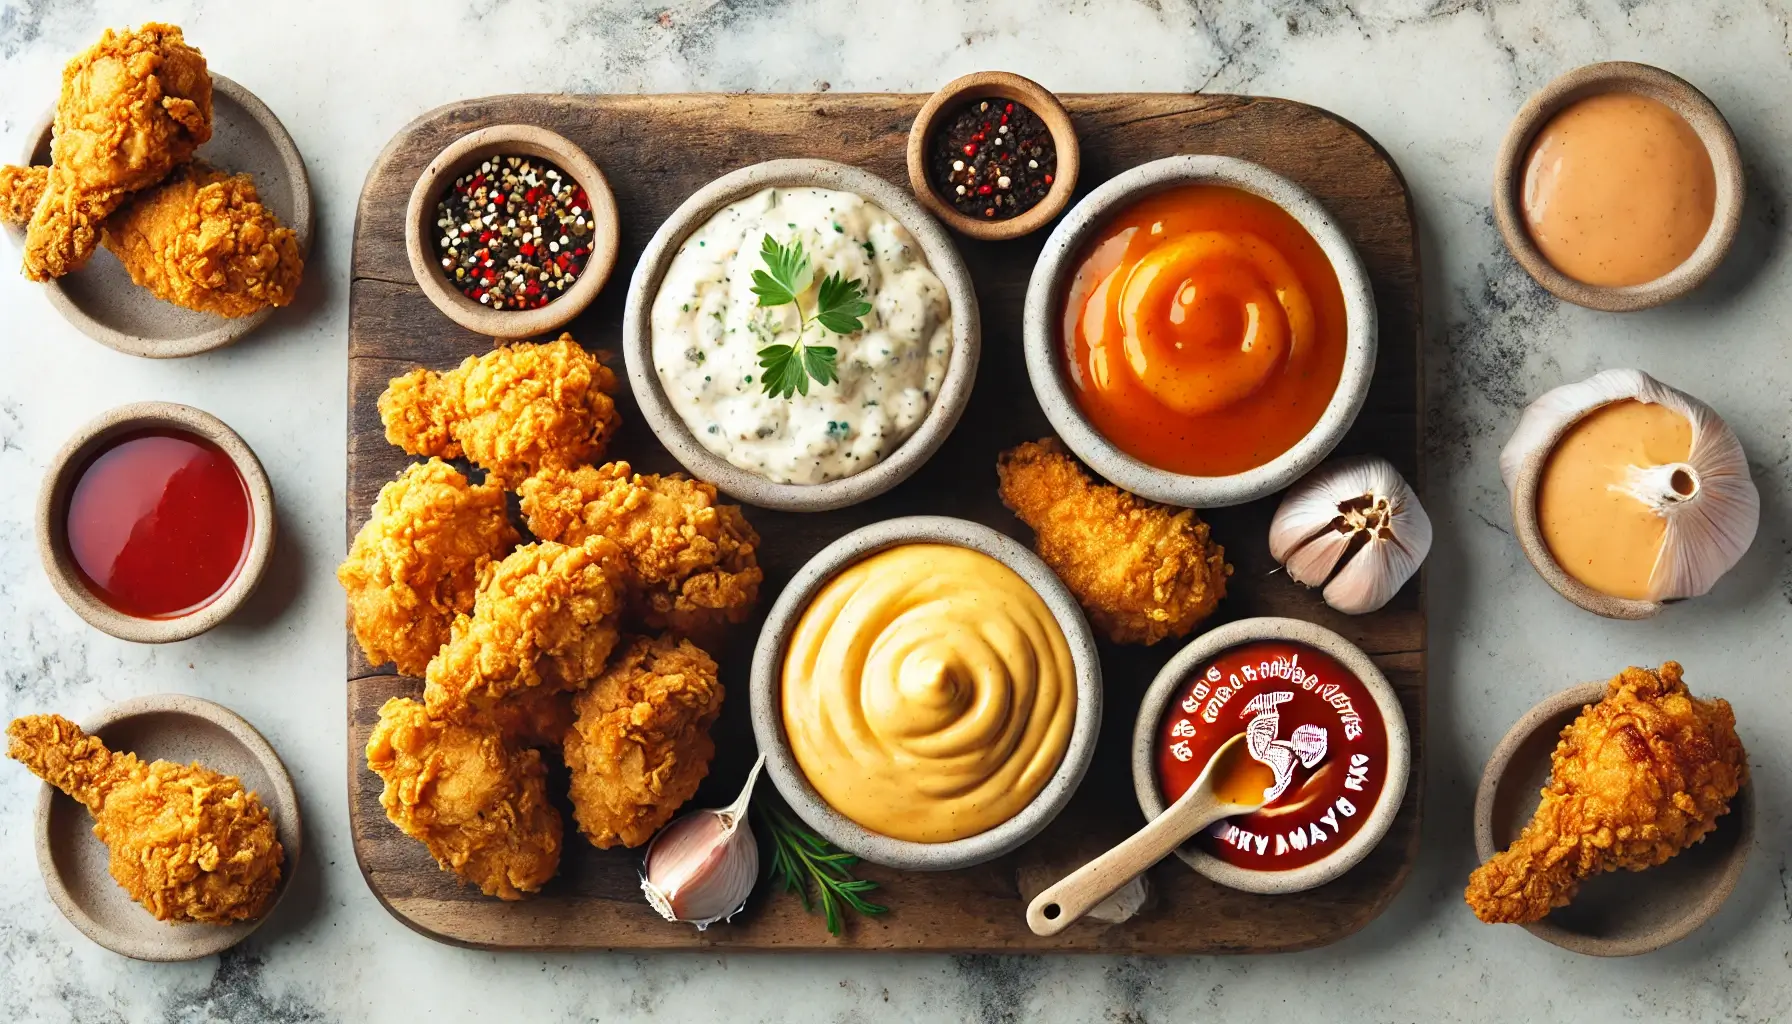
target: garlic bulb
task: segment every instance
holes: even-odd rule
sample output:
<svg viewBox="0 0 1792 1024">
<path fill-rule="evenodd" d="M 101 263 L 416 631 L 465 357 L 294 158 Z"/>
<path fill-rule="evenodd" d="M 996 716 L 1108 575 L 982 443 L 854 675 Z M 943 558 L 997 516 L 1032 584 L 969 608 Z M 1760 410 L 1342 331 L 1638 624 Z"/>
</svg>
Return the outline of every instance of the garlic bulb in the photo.
<svg viewBox="0 0 1792 1024">
<path fill-rule="evenodd" d="M 1649 577 L 1647 600 L 1659 602 L 1703 595 L 1739 561 L 1753 541 L 1759 524 L 1760 502 L 1740 441 L 1719 415 L 1702 401 L 1668 386 L 1635 369 L 1606 370 L 1582 382 L 1556 387 L 1529 405 L 1500 456 L 1500 473 L 1509 492 L 1514 491 L 1527 458 L 1549 450 L 1567 428 L 1592 410 L 1626 399 L 1661 405 L 1685 417 L 1691 424 L 1692 447 L 1685 462 L 1656 466 L 1631 466 L 1620 489 L 1666 520 L 1664 536 Z"/>
<path fill-rule="evenodd" d="M 1272 521 L 1269 536 L 1271 553 L 1294 580 L 1308 586 L 1323 586 L 1322 596 L 1328 605 L 1347 614 L 1362 614 L 1382 608 L 1416 572 L 1429 551 L 1433 534 L 1431 522 L 1411 488 L 1389 461 L 1372 455 L 1330 461 L 1290 488 Z"/>
<path fill-rule="evenodd" d="M 647 846 L 642 872 L 642 888 L 649 903 L 667 920 L 694 924 L 700 932 L 716 921 L 725 921 L 742 909 L 759 876 L 759 848 L 747 820 L 748 801 L 765 761 L 763 753 L 751 770 L 744 788 L 734 803 L 725 808 L 700 810 L 679 817 L 663 828 Z"/>
</svg>

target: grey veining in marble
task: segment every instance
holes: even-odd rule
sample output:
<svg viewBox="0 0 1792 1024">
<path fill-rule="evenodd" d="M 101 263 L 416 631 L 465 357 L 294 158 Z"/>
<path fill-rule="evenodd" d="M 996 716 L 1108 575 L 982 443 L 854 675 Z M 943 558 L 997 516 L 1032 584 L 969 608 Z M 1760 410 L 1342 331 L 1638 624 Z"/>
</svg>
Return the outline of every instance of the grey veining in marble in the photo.
<svg viewBox="0 0 1792 1024">
<path fill-rule="evenodd" d="M 145 1022 L 526 1019 L 549 1021 L 1188 1021 L 1780 1020 L 1792 1003 L 1792 895 L 1788 891 L 1788 655 L 1792 655 L 1792 284 L 1783 221 L 1792 178 L 1792 47 L 1785 4 L 1771 0 L 1136 0 L 841 3 L 837 0 L 629 0 L 552 4 L 536 0 L 311 0 L 307 2 L 0 0 L 0 156 L 15 156 L 33 119 L 54 99 L 61 63 L 108 26 L 158 18 L 180 22 L 216 66 L 270 103 L 306 153 L 319 203 L 319 236 L 301 299 L 241 346 L 189 360 L 159 363 L 117 355 L 76 334 L 19 275 L 0 272 L 0 500 L 0 717 L 52 709 L 75 715 L 135 694 L 178 689 L 229 704 L 257 724 L 284 755 L 307 808 L 307 853 L 296 890 L 251 944 L 222 958 L 175 966 L 132 963 L 89 944 L 50 906 L 36 874 L 27 812 L 36 782 L 0 761 L 0 1020 Z M 724 956 L 497 955 L 436 945 L 399 925 L 369 896 L 350 851 L 345 803 L 342 601 L 331 571 L 343 548 L 346 269 L 355 198 L 376 152 L 412 116 L 451 99 L 503 91 L 927 90 L 959 73 L 1006 67 L 1061 90 L 1232 90 L 1297 98 L 1331 108 L 1371 132 L 1397 160 L 1415 193 L 1423 234 L 1431 444 L 1425 492 L 1435 524 L 1425 857 L 1391 910 L 1360 934 L 1325 949 L 1290 956 L 1164 960 Z M 1591 961 L 1471 918 L 1459 896 L 1472 860 L 1468 807 L 1481 762 L 1510 722 L 1542 695 L 1623 666 L 1678 658 L 1695 687 L 1735 702 L 1761 797 L 1760 845 L 1736 895 L 1715 922 L 1678 947 L 1632 961 Z M 1491 163 L 1507 120 L 1529 93 L 1572 65 L 1617 57 L 1657 63 L 1694 81 L 1733 122 L 1752 186 L 1741 240 L 1717 281 L 1672 307 L 1619 317 L 1561 305 L 1532 283 L 1502 250 L 1489 213 Z M 1523 403 L 1550 385 L 1631 364 L 1714 403 L 1742 436 L 1763 495 L 1763 527 L 1750 557 L 1707 598 L 1642 624 L 1600 621 L 1565 604 L 1527 567 L 1512 536 L 1494 460 Z M 49 456 L 79 423 L 113 404 L 153 398 L 197 404 L 231 423 L 263 456 L 280 500 L 282 543 L 269 579 L 244 615 L 202 639 L 153 650 L 90 631 L 52 595 L 30 540 L 31 497 Z"/>
</svg>

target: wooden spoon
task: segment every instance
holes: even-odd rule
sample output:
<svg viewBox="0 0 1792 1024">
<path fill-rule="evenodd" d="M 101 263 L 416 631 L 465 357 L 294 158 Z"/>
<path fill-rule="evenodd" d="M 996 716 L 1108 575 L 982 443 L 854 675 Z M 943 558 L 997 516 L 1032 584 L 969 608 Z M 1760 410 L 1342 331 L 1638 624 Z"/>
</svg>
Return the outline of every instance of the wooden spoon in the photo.
<svg viewBox="0 0 1792 1024">
<path fill-rule="evenodd" d="M 1248 756 L 1242 733 L 1223 743 L 1188 790 L 1165 811 L 1127 839 L 1040 893 L 1027 908 L 1027 924 L 1037 936 L 1054 936 L 1086 914 L 1098 904 L 1214 821 L 1259 810 L 1264 804 L 1263 791 L 1274 780 L 1270 769 Z"/>
</svg>

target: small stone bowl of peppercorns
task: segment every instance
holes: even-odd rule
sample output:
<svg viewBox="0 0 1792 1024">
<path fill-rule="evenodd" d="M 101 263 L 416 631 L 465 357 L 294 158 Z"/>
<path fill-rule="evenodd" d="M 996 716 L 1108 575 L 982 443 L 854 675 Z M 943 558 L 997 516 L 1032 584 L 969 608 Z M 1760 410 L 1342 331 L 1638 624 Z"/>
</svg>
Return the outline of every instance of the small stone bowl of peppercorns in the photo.
<svg viewBox="0 0 1792 1024">
<path fill-rule="evenodd" d="M 998 241 L 1021 237 L 1049 223 L 1066 208 L 1074 190 L 1080 163 L 1078 141 L 1068 112 L 1053 93 L 1027 78 L 1005 72 L 979 72 L 956 79 L 932 95 L 915 119 L 908 141 L 907 162 L 912 189 L 927 208 L 956 232 L 981 240 Z"/>
<path fill-rule="evenodd" d="M 590 305 L 615 267 L 619 245 L 619 223 L 615 199 L 601 170 L 579 147 L 556 133 L 531 125 L 497 125 L 473 131 L 454 142 L 428 165 L 412 190 L 407 210 L 406 239 L 409 261 L 420 288 L 441 312 L 468 330 L 500 339 L 528 338 L 558 330 Z"/>
</svg>

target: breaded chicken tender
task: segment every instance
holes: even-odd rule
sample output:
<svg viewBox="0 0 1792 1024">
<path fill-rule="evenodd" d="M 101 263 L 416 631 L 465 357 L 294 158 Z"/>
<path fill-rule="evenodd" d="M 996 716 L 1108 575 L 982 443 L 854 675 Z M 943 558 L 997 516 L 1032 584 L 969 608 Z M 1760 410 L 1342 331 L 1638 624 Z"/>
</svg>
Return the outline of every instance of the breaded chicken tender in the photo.
<svg viewBox="0 0 1792 1024">
<path fill-rule="evenodd" d="M 467 457 L 512 490 L 542 469 L 569 469 L 598 460 L 621 422 L 611 397 L 619 386 L 615 374 L 565 334 L 552 343 L 510 345 L 465 360 L 458 368 L 441 374 L 423 368 L 393 380 L 377 402 L 388 440 L 413 455 Z"/>
<path fill-rule="evenodd" d="M 575 698 L 576 725 L 565 737 L 564 759 L 572 774 L 571 793 L 577 825 L 595 847 L 606 849 L 618 845 L 637 847 L 647 842 L 696 791 L 716 750 L 708 731 L 720 712 L 723 696 L 715 661 L 688 640 L 664 636 L 656 639 L 638 638 L 623 651 L 612 667 Z"/>
<path fill-rule="evenodd" d="M 1730 705 L 1722 699 L 1698 700 L 1688 692 L 1679 663 L 1667 662 L 1656 672 L 1632 666 L 1610 680 L 1604 700 L 1588 706 L 1564 730 L 1552 757 L 1552 774 L 1533 819 L 1508 849 L 1494 856 L 1472 874 L 1464 897 L 1479 919 L 1490 924 L 1536 922 L 1571 901 L 1584 879 L 1613 870 L 1638 871 L 1661 864 L 1706 837 L 1747 779 L 1747 762 Z"/>
<path fill-rule="evenodd" d="M 14 720 L 7 729 L 9 756 L 87 808 L 95 819 L 94 834 L 108 845 L 110 874 L 130 896 L 160 920 L 227 925 L 259 919 L 271 906 L 280 881 L 284 854 L 272 817 L 255 793 L 244 790 L 241 781 L 196 764 L 183 765 L 158 760 L 147 764 L 131 753 L 115 753 L 67 719 L 54 715 L 32 715 Z"/>
<path fill-rule="evenodd" d="M 180 28 L 151 22 L 136 30 L 106 31 L 99 42 L 67 63 L 55 116 L 51 166 L 42 200 L 35 205 L 27 229 L 24 264 L 27 277 L 40 281 L 65 275 L 81 267 L 99 244 L 103 222 L 135 192 L 158 184 L 212 137 L 212 83 L 202 54 L 186 44 Z"/>
<path fill-rule="evenodd" d="M 1224 595 L 1230 571 L 1222 546 L 1210 540 L 1210 528 L 1190 510 L 1179 510 L 1144 501 L 1111 485 L 1097 484 L 1051 439 L 1023 444 L 1003 454 L 998 461 L 1001 499 L 1036 534 L 1034 549 L 1079 599 L 1095 627 L 1116 643 L 1153 644 L 1167 637 L 1182 637 L 1212 612 Z"/>
<path fill-rule="evenodd" d="M 755 557 L 760 538 L 735 504 L 718 504 L 716 487 L 680 476 L 637 475 L 626 461 L 572 470 L 547 470 L 525 481 L 520 488 L 522 509 L 532 532 L 540 538 L 578 544 L 590 536 L 605 536 L 620 547 L 628 563 L 628 605 L 646 626 L 691 635 L 712 635 L 721 625 L 742 622 L 752 610 L 763 575 Z"/>
<path fill-rule="evenodd" d="M 440 866 L 477 886 L 486 894 L 510 901 L 539 890 L 558 870 L 564 828 L 560 813 L 546 798 L 546 771 L 538 751 L 513 747 L 493 727 L 449 724 L 433 720 L 420 703 L 404 697 L 387 700 L 366 747 L 367 766 L 385 782 L 380 801 L 390 821 L 406 834 L 423 842 Z"/>
<path fill-rule="evenodd" d="M 480 576 L 487 566 L 504 557 L 521 539 L 507 518 L 504 491 L 495 483 L 472 485 L 462 473 L 438 459 L 412 465 L 380 491 L 368 522 L 361 528 L 336 576 L 348 594 L 351 626 L 369 661 L 376 665 L 392 661 L 402 674 L 419 676 L 448 639 L 455 617 L 472 611 Z"/>
<path fill-rule="evenodd" d="M 518 548 L 487 572 L 478 589 L 471 614 L 456 618 L 448 642 L 426 668 L 425 702 L 432 718 L 464 724 L 491 723 L 499 707 L 538 687 L 549 691 L 578 689 L 601 673 L 619 638 L 617 623 L 626 568 L 615 544 L 594 536 L 575 546 L 546 541 Z"/>
</svg>

